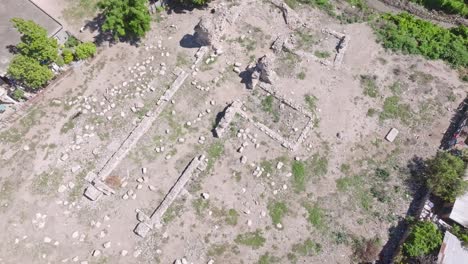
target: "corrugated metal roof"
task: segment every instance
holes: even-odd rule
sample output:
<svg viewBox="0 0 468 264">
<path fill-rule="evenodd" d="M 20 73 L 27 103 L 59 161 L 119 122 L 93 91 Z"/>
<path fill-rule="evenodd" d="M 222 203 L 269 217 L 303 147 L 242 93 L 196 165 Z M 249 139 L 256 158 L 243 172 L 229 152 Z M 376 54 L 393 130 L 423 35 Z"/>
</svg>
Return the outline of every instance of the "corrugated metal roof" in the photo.
<svg viewBox="0 0 468 264">
<path fill-rule="evenodd" d="M 465 193 L 465 194 L 459 197 L 455 200 L 455 205 L 454 203 L 452 211 L 450 214 L 450 219 L 451 219 L 456 222 L 465 227 L 468 228 L 468 193 Z"/>
<path fill-rule="evenodd" d="M 466 228 L 468 228 L 468 193 L 466 193 L 458 198 L 457 198 L 454 204 L 452 211 L 449 218 L 458 223 Z"/>
<path fill-rule="evenodd" d="M 438 257 L 438 264 L 464 264 L 468 263 L 468 249 L 462 247 L 460 240 L 454 235 L 447 231 L 445 234 L 443 242 Z"/>
</svg>

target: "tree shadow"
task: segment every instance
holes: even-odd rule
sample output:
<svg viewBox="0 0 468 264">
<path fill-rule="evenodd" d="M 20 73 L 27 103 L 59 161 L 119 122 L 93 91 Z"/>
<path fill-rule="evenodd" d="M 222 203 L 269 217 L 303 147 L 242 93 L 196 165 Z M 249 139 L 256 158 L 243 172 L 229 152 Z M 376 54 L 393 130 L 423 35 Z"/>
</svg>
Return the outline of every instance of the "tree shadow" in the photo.
<svg viewBox="0 0 468 264">
<path fill-rule="evenodd" d="M 92 33 L 97 32 L 99 33 L 94 37 L 94 43 L 99 46 L 103 45 L 106 41 L 111 46 L 117 43 L 117 39 L 120 42 L 125 42 L 133 46 L 137 46 L 138 47 L 140 42 L 140 38 L 134 36 L 122 37 L 116 39 L 110 31 L 103 31 L 102 26 L 105 21 L 105 17 L 103 14 L 99 14 L 91 20 L 86 21 L 84 28 L 90 30 Z"/>
<path fill-rule="evenodd" d="M 196 39 L 194 35 L 187 34 L 183 36 L 179 43 L 181 47 L 186 48 L 200 48 L 201 46 L 196 40 Z"/>
<path fill-rule="evenodd" d="M 208 6 L 207 4 L 203 5 L 184 4 L 179 1 L 164 1 L 167 8 L 167 13 L 170 14 L 174 13 L 179 14 L 184 14 L 192 11 L 196 9 L 198 10 L 202 10 L 207 8 Z"/>
<path fill-rule="evenodd" d="M 468 95 L 460 104 L 457 108 L 454 115 L 453 116 L 450 121 L 450 124 L 444 135 L 441 140 L 441 148 L 445 150 L 449 149 L 455 143 L 454 141 L 454 137 L 453 137 L 459 127 L 460 127 L 461 123 L 468 115 L 466 114 L 468 110 Z"/>
</svg>

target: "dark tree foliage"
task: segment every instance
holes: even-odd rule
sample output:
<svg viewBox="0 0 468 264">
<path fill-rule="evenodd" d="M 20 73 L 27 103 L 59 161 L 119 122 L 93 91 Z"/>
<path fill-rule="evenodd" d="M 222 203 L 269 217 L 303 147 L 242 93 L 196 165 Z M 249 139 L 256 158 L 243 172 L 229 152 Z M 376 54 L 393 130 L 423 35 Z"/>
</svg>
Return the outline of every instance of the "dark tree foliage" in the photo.
<svg viewBox="0 0 468 264">
<path fill-rule="evenodd" d="M 427 161 L 428 171 L 426 182 L 428 188 L 436 195 L 446 201 L 452 202 L 455 201 L 456 197 L 463 194 L 466 189 L 466 182 L 461 178 L 465 168 L 465 162 L 459 157 L 446 152 L 439 152 L 435 157 Z"/>
<path fill-rule="evenodd" d="M 145 36 L 146 32 L 150 30 L 151 17 L 147 5 L 149 0 L 101 0 L 98 4 L 99 9 L 101 10 L 105 20 L 102 26 L 102 30 L 111 32 L 116 39 L 121 38 L 137 39 Z"/>
</svg>

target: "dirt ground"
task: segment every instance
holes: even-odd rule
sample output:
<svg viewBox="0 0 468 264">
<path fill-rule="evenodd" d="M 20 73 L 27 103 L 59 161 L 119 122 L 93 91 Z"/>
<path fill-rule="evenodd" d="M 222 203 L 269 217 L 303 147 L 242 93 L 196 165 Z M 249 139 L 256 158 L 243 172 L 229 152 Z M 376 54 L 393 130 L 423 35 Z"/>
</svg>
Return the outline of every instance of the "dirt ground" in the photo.
<svg viewBox="0 0 468 264">
<path fill-rule="evenodd" d="M 467 87 L 458 80 L 457 72 L 440 61 L 428 61 L 420 57 L 392 54 L 382 49 L 367 23 L 342 24 L 317 9 L 302 6 L 296 10 L 306 25 L 295 32 L 297 42 L 293 52 L 272 53 L 270 46 L 278 35 L 291 32 L 278 9 L 267 1 L 227 1 L 241 10 L 239 18 L 223 32 L 223 54 L 206 64 L 206 58 L 192 71 L 197 49 L 181 46 L 182 39 L 193 34 L 193 29 L 206 9 L 159 15 L 148 34 L 137 47 L 124 43 L 100 47 L 96 57 L 75 67 L 73 73 L 52 86 L 26 116 L 0 135 L 0 231 L 0 263 L 171 263 L 185 257 L 189 263 L 298 263 L 353 263 L 353 241 L 378 237 L 382 247 L 387 241 L 389 232 L 406 214 L 412 195 L 409 166 L 415 157 L 424 158 L 435 154 L 455 108 L 466 97 Z M 290 151 L 238 115 L 234 120 L 224 138 L 215 138 L 212 132 L 219 113 L 234 100 L 241 100 L 259 121 L 293 139 L 297 137 L 304 122 L 292 109 L 285 110 L 276 97 L 269 103 L 268 95 L 258 87 L 249 91 L 233 68 L 234 63 L 240 63 L 242 69 L 265 54 L 273 57 L 278 78 L 272 85 L 280 96 L 302 106 L 315 115 L 314 126 L 298 150 Z M 87 183 L 84 178 L 91 171 L 98 172 L 145 114 L 153 109 L 157 100 L 175 79 L 176 67 L 192 73 L 149 130 L 112 173 L 113 178 L 129 183 L 123 187 L 116 184 L 116 193 L 93 202 L 82 196 Z M 208 159 L 208 168 L 196 178 L 192 179 L 166 213 L 161 226 L 142 239 L 133 233 L 138 209 L 150 214 L 159 204 L 192 158 L 203 153 Z M 85 18 L 73 2 L 60 0 L 36 0 L 38 4 L 82 38 L 92 38 L 92 32 L 78 32 Z M 309 57 L 293 55 L 299 51 L 333 61 L 336 39 L 320 32 L 324 27 L 347 35 L 350 40 L 340 67 L 327 66 Z M 383 138 L 392 127 L 401 132 L 392 144 Z M 130 189 L 136 194 L 135 198 L 122 199 Z M 149 178 L 143 183 L 136 181 L 143 176 Z M 202 192 L 210 195 L 208 199 L 201 197 Z M 248 162 L 240 163 L 243 156 Z"/>
</svg>

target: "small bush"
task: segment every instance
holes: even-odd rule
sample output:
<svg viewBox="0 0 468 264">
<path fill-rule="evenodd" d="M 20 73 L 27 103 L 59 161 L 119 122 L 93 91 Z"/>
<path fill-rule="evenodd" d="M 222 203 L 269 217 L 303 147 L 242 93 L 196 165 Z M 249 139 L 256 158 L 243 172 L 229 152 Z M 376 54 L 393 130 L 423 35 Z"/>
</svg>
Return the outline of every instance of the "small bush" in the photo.
<svg viewBox="0 0 468 264">
<path fill-rule="evenodd" d="M 301 243 L 295 244 L 294 244 L 292 248 L 292 251 L 302 256 L 312 256 L 321 252 L 322 248 L 321 244 L 313 242 L 310 238 Z"/>
<path fill-rule="evenodd" d="M 238 235 L 235 240 L 236 243 L 244 245 L 249 246 L 254 249 L 257 249 L 263 246 L 266 241 L 266 240 L 263 236 L 262 231 L 258 229 L 254 232 L 250 232 Z"/>
<path fill-rule="evenodd" d="M 286 204 L 283 202 L 273 202 L 268 205 L 268 207 L 269 213 L 271 218 L 274 225 L 280 224 L 283 217 L 287 212 L 288 210 Z"/>
<path fill-rule="evenodd" d="M 354 241 L 353 251 L 354 253 L 354 258 L 361 262 L 366 263 L 368 263 L 373 262 L 377 260 L 379 255 L 381 246 L 380 245 L 380 241 L 378 238 L 368 239 L 362 238 L 362 239 Z"/>
<path fill-rule="evenodd" d="M 81 60 L 86 59 L 93 56 L 96 52 L 96 47 L 94 43 L 90 42 L 86 42 L 78 45 L 75 49 L 75 55 L 77 59 Z"/>
<path fill-rule="evenodd" d="M 312 206 L 310 205 L 305 205 L 305 207 L 308 213 L 308 217 L 307 218 L 309 222 L 310 223 L 316 228 L 321 230 L 325 228 L 326 227 L 326 223 L 325 214 L 324 210 L 317 205 L 316 204 Z"/>
<path fill-rule="evenodd" d="M 73 36 L 69 36 L 69 37 L 65 43 L 64 44 L 65 47 L 68 48 L 72 48 L 77 46 L 81 43 L 78 39 Z"/>
<path fill-rule="evenodd" d="M 237 225 L 238 221 L 238 219 L 239 215 L 235 209 L 229 209 L 227 215 L 225 219 L 225 221 L 228 225 L 232 225 L 233 226 Z"/>
<path fill-rule="evenodd" d="M 11 95 L 13 99 L 17 101 L 21 101 L 24 97 L 25 99 L 25 94 L 23 90 L 21 89 L 15 89 Z"/>
<path fill-rule="evenodd" d="M 438 229 L 433 223 L 426 221 L 422 221 L 424 222 L 419 222 L 412 227 L 411 232 L 406 241 L 403 245 L 403 249 L 405 254 L 411 257 L 416 257 L 426 255 L 439 248 L 442 242 L 442 233 Z"/>
<path fill-rule="evenodd" d="M 372 98 L 376 98 L 379 94 L 378 89 L 376 82 L 376 76 L 361 75 L 360 77 L 361 87 L 362 85 L 364 92 L 363 90 L 364 95 L 368 96 Z"/>
<path fill-rule="evenodd" d="M 73 53 L 70 49 L 64 49 L 62 52 L 63 62 L 66 64 L 68 64 L 72 62 L 74 58 Z"/>
<path fill-rule="evenodd" d="M 329 58 L 331 55 L 331 53 L 327 51 L 315 51 L 314 54 L 316 57 L 321 58 Z"/>
<path fill-rule="evenodd" d="M 305 190 L 306 178 L 305 164 L 303 162 L 299 161 L 293 161 L 292 166 L 293 182 L 293 186 L 296 191 L 301 191 Z"/>
</svg>

